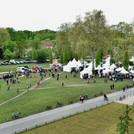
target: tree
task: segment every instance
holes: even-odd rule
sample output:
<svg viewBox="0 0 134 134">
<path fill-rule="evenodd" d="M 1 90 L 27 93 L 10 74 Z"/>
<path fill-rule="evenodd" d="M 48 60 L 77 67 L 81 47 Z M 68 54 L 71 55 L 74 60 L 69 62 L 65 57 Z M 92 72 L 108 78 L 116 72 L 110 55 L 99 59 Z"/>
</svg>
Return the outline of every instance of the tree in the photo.
<svg viewBox="0 0 134 134">
<path fill-rule="evenodd" d="M 27 57 L 32 58 L 32 50 L 28 50 L 27 53 Z"/>
<path fill-rule="evenodd" d="M 33 48 L 37 49 L 35 50 L 39 49 L 39 45 L 41 42 L 39 38 L 35 38 L 32 42 Z"/>
<path fill-rule="evenodd" d="M 15 48 L 14 51 L 15 56 L 18 58 L 22 57 L 24 54 L 24 46 L 20 43 L 18 43 Z"/>
<path fill-rule="evenodd" d="M 38 49 L 37 52 L 38 56 L 37 60 L 40 62 L 42 62 L 46 61 L 46 60 L 48 56 L 48 49 L 46 48 L 42 48 L 44 49 Z"/>
<path fill-rule="evenodd" d="M 2 28 L 0 28 L 0 48 L 1 48 L 5 47 L 3 46 L 6 45 L 10 38 L 10 36 L 6 30 Z"/>
<path fill-rule="evenodd" d="M 37 60 L 38 58 L 37 50 L 35 49 L 33 49 L 32 52 L 32 58 L 33 60 Z"/>
<path fill-rule="evenodd" d="M 61 55 L 61 51 L 64 51 L 64 48 L 68 48 L 66 49 L 70 50 L 70 53 L 69 53 L 71 56 L 71 48 L 70 44 L 71 46 L 69 39 L 68 33 L 71 26 L 69 25 L 71 24 L 65 23 L 61 25 L 59 29 L 60 29 L 56 34 L 56 44 L 57 54 Z"/>
<path fill-rule="evenodd" d="M 100 51 L 97 51 L 96 56 L 96 66 L 98 66 L 100 64 L 101 60 L 101 56 Z"/>
<path fill-rule="evenodd" d="M 16 43 L 16 42 L 10 40 L 10 41 L 7 42 L 7 48 L 12 52 L 14 52 L 15 47 L 17 46 Z"/>
<path fill-rule="evenodd" d="M 52 51 L 53 50 L 49 49 L 49 62 L 52 63 L 53 59 Z"/>
<path fill-rule="evenodd" d="M 117 124 L 117 128 L 116 131 L 119 132 L 121 133 L 119 134 L 129 134 L 129 128 L 128 128 L 130 125 L 130 121 L 132 121 L 132 118 L 129 117 L 129 113 L 131 109 L 130 109 L 128 105 L 126 105 L 126 110 L 123 115 L 122 114 L 119 118 L 120 122 Z"/>
<path fill-rule="evenodd" d="M 105 38 L 107 37 L 107 33 L 110 33 L 106 31 L 108 31 L 108 30 L 106 26 L 106 21 L 105 16 L 104 16 L 102 11 L 101 10 L 99 11 L 95 10 L 92 12 L 87 12 L 85 17 L 84 20 L 85 38 L 87 46 L 87 50 L 88 49 L 90 50 L 92 54 L 91 53 L 92 57 L 92 69 L 94 73 L 94 54 L 96 50 L 97 49 L 104 46 L 104 41 L 108 39 Z"/>
<path fill-rule="evenodd" d="M 64 62 L 67 63 L 69 59 L 69 55 L 68 50 L 66 47 L 64 50 Z"/>
<path fill-rule="evenodd" d="M 124 60 L 123 64 L 126 70 L 128 70 L 129 62 L 129 57 L 127 49 L 124 53 Z"/>
<path fill-rule="evenodd" d="M 11 59 L 15 56 L 14 55 L 9 49 L 6 49 L 4 53 L 4 59 L 10 60 Z"/>
<path fill-rule="evenodd" d="M 113 50 L 111 48 L 110 53 L 110 65 L 115 62 L 113 58 Z"/>
<path fill-rule="evenodd" d="M 63 65 L 63 60 L 64 62 L 63 57 L 63 51 L 61 51 L 60 60 L 60 61 Z"/>
</svg>

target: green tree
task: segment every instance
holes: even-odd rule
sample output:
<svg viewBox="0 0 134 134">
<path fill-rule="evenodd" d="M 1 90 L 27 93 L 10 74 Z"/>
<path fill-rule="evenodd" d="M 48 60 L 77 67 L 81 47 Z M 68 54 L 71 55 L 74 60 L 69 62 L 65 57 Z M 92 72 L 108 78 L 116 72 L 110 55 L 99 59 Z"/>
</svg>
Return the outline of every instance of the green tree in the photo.
<svg viewBox="0 0 134 134">
<path fill-rule="evenodd" d="M 8 40 L 9 42 L 10 36 L 6 30 L 7 29 L 0 28 L 0 48 L 3 48 L 5 44 L 6 46 L 7 44 Z"/>
<path fill-rule="evenodd" d="M 36 49 L 33 49 L 32 52 L 32 58 L 33 60 L 37 60 L 38 58 L 38 54 Z"/>
<path fill-rule="evenodd" d="M 14 55 L 9 49 L 6 49 L 4 53 L 4 59 L 10 60 L 11 59 L 15 56 Z"/>
<path fill-rule="evenodd" d="M 32 42 L 33 49 L 34 47 L 36 50 L 39 49 L 39 45 L 41 42 L 39 38 L 35 38 Z"/>
<path fill-rule="evenodd" d="M 110 65 L 113 63 L 115 63 L 113 56 L 113 50 L 111 48 L 110 53 Z"/>
<path fill-rule="evenodd" d="M 33 51 L 32 50 L 28 50 L 27 53 L 27 57 L 32 58 L 32 53 Z"/>
<path fill-rule="evenodd" d="M 94 56 L 96 49 L 103 47 L 104 47 L 104 41 L 107 40 L 107 36 L 109 32 L 107 31 L 109 30 L 106 26 L 106 21 L 105 16 L 104 16 L 102 11 L 101 10 L 99 11 L 95 10 L 92 12 L 87 12 L 85 17 L 84 20 L 84 30 L 85 28 L 84 34 L 86 35 L 84 35 L 87 46 L 87 50 L 88 48 L 91 52 L 92 58 L 92 70 L 94 70 L 94 57 L 96 56 Z"/>
<path fill-rule="evenodd" d="M 52 63 L 53 59 L 52 51 L 53 50 L 49 49 L 49 62 Z"/>
<path fill-rule="evenodd" d="M 18 58 L 22 57 L 24 54 L 24 46 L 20 43 L 18 43 L 15 48 L 14 51 L 15 57 Z"/>
<path fill-rule="evenodd" d="M 97 51 L 96 56 L 96 66 L 98 66 L 100 64 L 101 60 L 101 56 L 100 51 Z"/>
<path fill-rule="evenodd" d="M 16 42 L 10 40 L 10 41 L 7 42 L 7 48 L 12 52 L 14 52 L 15 47 L 17 46 L 16 43 Z"/>
<path fill-rule="evenodd" d="M 124 60 L 123 64 L 126 70 L 128 70 L 129 62 L 129 57 L 127 49 L 124 53 Z"/>
<path fill-rule="evenodd" d="M 64 63 L 67 63 L 69 59 L 69 55 L 68 50 L 66 47 L 64 50 L 64 57 L 63 55 L 64 59 Z"/>
<path fill-rule="evenodd" d="M 126 105 L 126 110 L 123 115 L 122 114 L 119 118 L 120 122 L 117 124 L 117 128 L 116 131 L 119 132 L 121 133 L 119 134 L 129 134 L 129 131 L 130 121 L 132 121 L 132 117 L 131 119 L 129 115 L 131 109 L 130 109 L 128 105 Z"/>
<path fill-rule="evenodd" d="M 38 56 L 37 60 L 40 62 L 45 62 L 48 56 L 49 56 L 48 51 L 48 49 L 46 48 L 42 48 L 44 49 L 38 49 L 37 52 Z"/>
<path fill-rule="evenodd" d="M 64 60 L 63 57 L 63 51 L 61 51 L 60 57 L 60 61 L 63 65 Z"/>
</svg>

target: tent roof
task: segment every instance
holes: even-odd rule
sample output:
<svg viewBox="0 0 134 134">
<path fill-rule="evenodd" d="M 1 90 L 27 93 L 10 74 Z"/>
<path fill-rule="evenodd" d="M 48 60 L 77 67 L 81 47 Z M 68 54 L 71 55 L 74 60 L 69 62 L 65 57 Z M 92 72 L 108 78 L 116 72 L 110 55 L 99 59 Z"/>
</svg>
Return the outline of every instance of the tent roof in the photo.
<svg viewBox="0 0 134 134">
<path fill-rule="evenodd" d="M 130 73 L 123 68 L 120 72 L 121 73 L 126 74 Z"/>
</svg>

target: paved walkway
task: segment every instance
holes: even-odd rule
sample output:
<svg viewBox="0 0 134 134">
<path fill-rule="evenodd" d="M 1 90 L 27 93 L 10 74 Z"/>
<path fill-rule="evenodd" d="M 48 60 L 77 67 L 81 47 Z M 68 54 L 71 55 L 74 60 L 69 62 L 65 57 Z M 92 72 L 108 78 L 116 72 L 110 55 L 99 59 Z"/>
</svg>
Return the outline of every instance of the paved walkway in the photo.
<svg viewBox="0 0 134 134">
<path fill-rule="evenodd" d="M 90 108 L 95 108 L 117 100 L 124 95 L 127 97 L 131 94 L 131 96 L 134 95 L 134 88 L 131 88 L 124 92 L 121 91 L 117 92 L 107 95 L 109 99 L 109 101 L 104 101 L 104 100 L 103 96 L 98 97 L 93 99 L 88 100 L 83 103 L 78 102 L 78 103 L 73 104 L 69 105 L 59 108 L 48 111 L 33 115 L 20 119 L 12 121 L 6 123 L 0 124 L 0 134 L 12 134 L 16 132 L 18 132 L 31 128 L 35 127 L 36 125 L 40 125 L 56 120 L 81 112 L 88 110 L 92 109 Z"/>
</svg>

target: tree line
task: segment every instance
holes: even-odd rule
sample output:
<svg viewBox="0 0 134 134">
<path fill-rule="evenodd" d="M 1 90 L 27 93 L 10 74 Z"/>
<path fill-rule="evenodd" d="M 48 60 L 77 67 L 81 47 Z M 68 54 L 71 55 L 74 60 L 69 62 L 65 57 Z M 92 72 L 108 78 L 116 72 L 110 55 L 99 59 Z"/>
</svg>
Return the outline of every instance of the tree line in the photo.
<svg viewBox="0 0 134 134">
<path fill-rule="evenodd" d="M 86 12 L 84 17 L 80 16 L 76 17 L 76 21 L 72 23 L 64 23 L 60 26 L 58 31 L 44 30 L 32 32 L 27 30 L 21 31 L 16 31 L 12 28 L 5 28 L 7 29 L 0 28 L 0 58 L 4 58 L 8 54 L 10 54 L 9 58 L 13 57 L 21 57 L 26 56 L 31 57 L 35 59 L 38 59 L 35 53 L 39 53 L 40 49 L 39 45 L 44 41 L 53 42 L 55 46 L 52 51 L 48 50 L 46 51 L 43 47 L 44 53 L 47 53 L 46 56 L 51 58 L 52 53 L 55 53 L 55 56 L 60 57 L 61 63 L 67 63 L 71 59 L 75 57 L 77 59 L 81 59 L 81 58 L 85 59 L 86 56 L 91 56 L 94 66 L 94 59 L 96 59 L 96 64 L 99 65 L 104 55 L 111 55 L 111 63 L 115 62 L 120 61 L 125 64 L 128 64 L 129 57 L 133 55 L 134 51 L 134 27 L 133 22 L 129 24 L 124 22 L 120 22 L 116 25 L 108 25 L 106 18 L 102 10 L 94 10 L 90 12 Z M 26 52 L 30 47 L 34 50 L 30 50 Z"/>
<path fill-rule="evenodd" d="M 85 56 L 90 56 L 92 57 L 93 65 L 94 65 L 94 60 L 96 57 L 96 65 L 99 65 L 102 60 L 103 55 L 111 55 L 111 63 L 113 63 L 116 61 L 120 61 L 126 65 L 126 69 L 128 66 L 127 61 L 125 60 L 129 60 L 129 57 L 133 55 L 134 53 L 134 35 L 133 31 L 134 27 L 133 23 L 128 24 L 124 22 L 120 22 L 119 24 L 115 25 L 111 25 L 111 26 L 107 24 L 107 21 L 105 16 L 101 10 L 94 10 L 91 12 L 86 12 L 84 17 L 78 16 L 73 24 L 67 23 L 62 24 L 56 34 L 56 42 L 57 54 L 62 56 L 62 54 L 67 48 L 69 55 L 68 59 L 72 59 L 74 56 L 77 60 L 81 58 L 85 59 Z M 93 67 L 94 70 L 94 66 Z"/>
<path fill-rule="evenodd" d="M 3 59 L 19 58 L 27 56 L 34 59 L 43 60 L 47 58 L 50 50 L 48 48 L 48 50 L 44 48 L 41 51 L 40 48 L 40 44 L 44 42 L 51 42 L 55 43 L 56 33 L 57 32 L 48 29 L 44 30 L 36 31 L 30 31 L 26 30 L 22 31 L 17 31 L 12 28 L 8 28 L 4 29 L 5 28 L 0 28 L 0 58 Z M 44 54 L 42 55 L 45 55 L 45 58 L 42 59 L 43 58 L 40 58 L 40 55 Z M 33 56 L 31 55 L 35 53 L 36 50 L 37 55 L 35 56 L 34 54 Z"/>
</svg>

